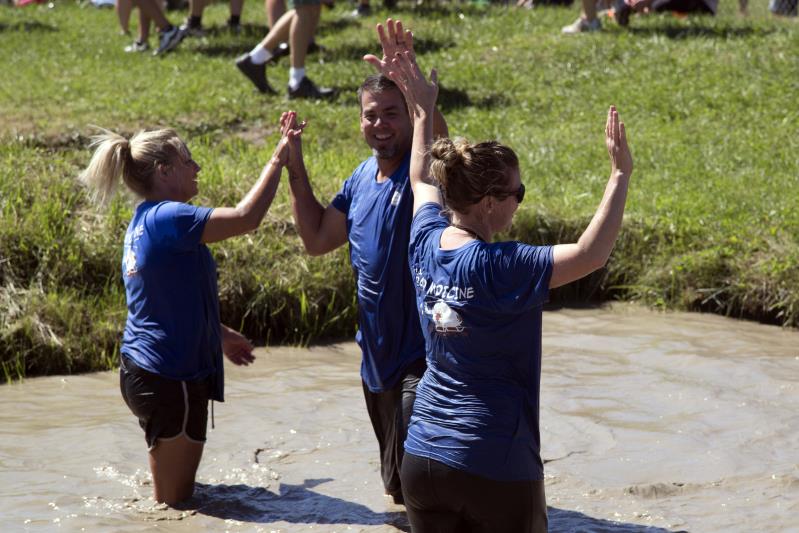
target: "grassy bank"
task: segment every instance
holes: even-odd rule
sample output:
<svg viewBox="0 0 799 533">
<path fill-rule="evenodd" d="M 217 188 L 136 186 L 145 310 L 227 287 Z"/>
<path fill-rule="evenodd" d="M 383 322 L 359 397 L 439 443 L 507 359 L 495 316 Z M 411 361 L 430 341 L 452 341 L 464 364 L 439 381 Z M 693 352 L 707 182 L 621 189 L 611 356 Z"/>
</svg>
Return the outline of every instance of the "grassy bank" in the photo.
<svg viewBox="0 0 799 533">
<path fill-rule="evenodd" d="M 422 67 L 438 67 L 442 84 L 441 104 L 453 134 L 475 139 L 498 138 L 518 151 L 529 194 L 516 220 L 512 235 L 540 244 L 577 238 L 600 199 L 609 168 L 601 134 L 608 103 L 615 102 L 627 123 L 636 163 L 623 233 L 606 272 L 555 294 L 562 301 L 633 299 L 664 308 L 698 309 L 799 326 L 799 212 L 796 208 L 799 174 L 799 28 L 796 22 L 769 18 L 763 1 L 746 20 L 726 4 L 718 17 L 681 20 L 668 15 L 635 20 L 625 32 L 609 21 L 602 33 L 568 38 L 559 34 L 560 27 L 576 18 L 577 8 L 522 10 L 449 5 L 433 8 L 401 9 L 396 13 L 415 29 Z M 121 197 L 104 211 L 91 204 L 73 179 L 90 158 L 86 143 L 93 123 L 124 133 L 161 125 L 174 126 L 184 135 L 201 166 L 201 205 L 234 204 L 248 188 L 277 141 L 275 122 L 288 103 L 283 96 L 265 97 L 254 92 L 235 70 L 232 60 L 263 36 L 263 3 L 248 0 L 244 13 L 245 32 L 234 37 L 221 30 L 228 12 L 225 3 L 209 6 L 204 22 L 213 29 L 207 38 L 186 41 L 177 52 L 162 59 L 122 53 L 127 38 L 119 37 L 114 12 L 67 2 L 21 9 L 0 7 L 0 229 L 0 380 L 35 374 L 85 371 L 112 367 L 125 316 L 119 265 L 121 242 L 132 204 Z M 223 320 L 266 342 L 303 343 L 353 334 L 355 306 L 346 249 L 319 259 L 304 256 L 292 226 L 286 188 L 282 185 L 274 205 L 258 232 L 212 247 L 219 264 Z M 329 199 L 360 160 L 370 155 L 359 138 L 355 89 L 369 69 L 360 56 L 376 50 L 372 27 L 386 12 L 364 21 L 345 18 L 350 5 L 343 3 L 324 13 L 319 41 L 327 50 L 310 58 L 309 73 L 317 82 L 338 88 L 339 96 L 331 103 L 291 102 L 310 122 L 304 150 L 319 197 Z M 268 72 L 274 86 L 283 87 L 288 76 L 286 59 Z"/>
</svg>

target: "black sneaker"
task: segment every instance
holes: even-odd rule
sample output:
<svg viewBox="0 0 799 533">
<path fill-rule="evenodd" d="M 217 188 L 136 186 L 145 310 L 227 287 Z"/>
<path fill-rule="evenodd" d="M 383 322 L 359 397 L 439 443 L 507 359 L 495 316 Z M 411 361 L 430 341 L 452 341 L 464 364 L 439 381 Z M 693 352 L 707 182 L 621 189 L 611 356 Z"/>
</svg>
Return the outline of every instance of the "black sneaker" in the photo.
<svg viewBox="0 0 799 533">
<path fill-rule="evenodd" d="M 233 21 L 228 18 L 227 24 L 227 28 L 229 32 L 233 35 L 237 35 L 241 34 L 242 30 L 242 26 L 240 22 Z"/>
<path fill-rule="evenodd" d="M 632 8 L 623 0 L 617 0 L 614 9 L 614 17 L 616 21 L 620 26 L 625 27 L 629 24 L 629 18 L 632 12 Z"/>
<path fill-rule="evenodd" d="M 184 33 L 184 37 L 191 37 L 202 38 L 206 37 L 206 33 L 201 24 L 199 25 L 192 25 L 188 20 L 180 26 L 180 30 Z"/>
<path fill-rule="evenodd" d="M 290 55 L 290 49 L 289 44 L 285 42 L 281 42 L 275 49 L 272 56 L 268 61 L 268 63 L 275 63 L 281 58 Z"/>
<path fill-rule="evenodd" d="M 160 33 L 159 38 L 159 46 L 153 53 L 154 56 L 162 55 L 172 50 L 179 45 L 185 36 L 182 30 L 177 26 L 171 26 L 170 28 Z"/>
<path fill-rule="evenodd" d="M 325 99 L 333 97 L 335 92 L 333 88 L 317 87 L 306 75 L 301 81 L 298 87 L 293 91 L 289 86 L 288 93 L 288 98 L 291 99 L 303 98 L 314 99 Z"/>
<path fill-rule="evenodd" d="M 255 86 L 261 93 L 270 94 L 277 94 L 276 92 L 269 84 L 266 77 L 266 68 L 265 64 L 257 64 L 253 63 L 248 53 L 246 53 L 237 59 L 235 63 L 237 67 Z"/>
</svg>

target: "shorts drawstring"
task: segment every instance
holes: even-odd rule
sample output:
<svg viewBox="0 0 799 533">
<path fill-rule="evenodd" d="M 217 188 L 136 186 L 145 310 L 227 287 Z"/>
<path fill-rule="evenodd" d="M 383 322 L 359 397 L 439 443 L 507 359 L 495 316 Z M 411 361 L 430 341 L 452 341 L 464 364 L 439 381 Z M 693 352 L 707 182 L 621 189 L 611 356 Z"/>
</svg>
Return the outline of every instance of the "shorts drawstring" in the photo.
<svg viewBox="0 0 799 533">
<path fill-rule="evenodd" d="M 216 428 L 215 427 L 214 422 L 214 400 L 211 400 L 211 417 L 212 429 Z"/>
</svg>

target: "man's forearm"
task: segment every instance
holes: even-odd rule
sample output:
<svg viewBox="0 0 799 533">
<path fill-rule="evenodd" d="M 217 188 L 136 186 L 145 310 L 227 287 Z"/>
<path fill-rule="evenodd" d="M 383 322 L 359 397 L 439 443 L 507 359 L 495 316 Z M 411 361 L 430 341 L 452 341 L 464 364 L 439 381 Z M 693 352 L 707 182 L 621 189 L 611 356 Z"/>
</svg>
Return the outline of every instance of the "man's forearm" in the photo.
<svg viewBox="0 0 799 533">
<path fill-rule="evenodd" d="M 324 212 L 324 208 L 316 198 L 312 189 L 305 166 L 302 164 L 289 167 L 289 185 L 293 216 L 298 233 L 307 251 L 314 249 L 314 245 L 318 234 Z"/>
</svg>

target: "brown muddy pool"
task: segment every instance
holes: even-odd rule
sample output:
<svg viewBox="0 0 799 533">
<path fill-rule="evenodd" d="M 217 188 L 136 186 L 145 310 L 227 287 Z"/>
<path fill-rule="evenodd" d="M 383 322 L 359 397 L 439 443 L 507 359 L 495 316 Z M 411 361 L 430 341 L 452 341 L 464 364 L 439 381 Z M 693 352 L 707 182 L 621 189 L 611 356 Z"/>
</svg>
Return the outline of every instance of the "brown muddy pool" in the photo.
<svg viewBox="0 0 799 533">
<path fill-rule="evenodd" d="M 551 532 L 799 532 L 799 332 L 706 315 L 654 313 L 636 306 L 619 305 L 601 309 L 545 312 L 541 428 Z M 389 532 L 409 530 L 402 508 L 383 497 L 376 443 L 362 402 L 357 345 L 346 343 L 309 349 L 279 348 L 259 349 L 257 363 L 246 369 L 227 367 L 227 402 L 215 405 L 216 428 L 209 433 L 195 497 L 186 510 L 172 509 L 153 503 L 143 434 L 120 398 L 116 372 L 32 379 L 0 387 L 0 531 L 140 531 Z"/>
</svg>

